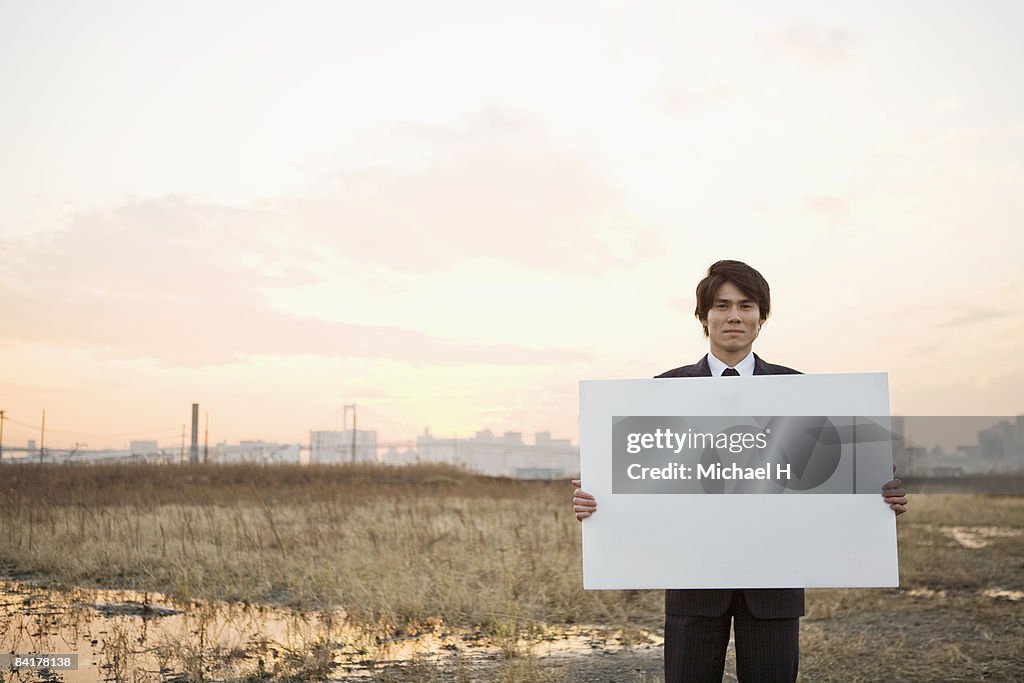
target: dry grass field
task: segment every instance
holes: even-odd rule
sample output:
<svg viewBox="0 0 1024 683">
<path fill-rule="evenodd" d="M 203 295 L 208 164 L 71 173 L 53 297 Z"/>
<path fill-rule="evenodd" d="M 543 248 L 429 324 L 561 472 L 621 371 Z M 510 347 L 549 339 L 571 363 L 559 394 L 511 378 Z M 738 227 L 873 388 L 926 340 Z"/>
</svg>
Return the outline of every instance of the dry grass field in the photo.
<svg viewBox="0 0 1024 683">
<path fill-rule="evenodd" d="M 453 634 L 494 644 L 501 656 L 474 660 L 467 648 L 443 644 L 445 651 L 363 671 L 364 680 L 657 681 L 659 651 L 648 646 L 662 624 L 662 594 L 651 591 L 584 592 L 581 588 L 580 531 L 570 512 L 568 482 L 527 482 L 482 478 L 444 467 L 136 466 L 10 466 L 0 468 L 0 575 L 56 592 L 96 588 L 159 592 L 198 614 L 217 605 L 266 605 L 320 618 L 303 647 L 244 680 L 344 680 L 333 651 L 339 647 L 334 614 L 344 614 L 346 633 L 359 632 L 363 646 L 347 644 L 357 656 L 378 657 L 392 643 L 418 633 Z M 913 496 L 910 512 L 899 519 L 901 590 L 810 590 L 802 634 L 801 679 L 808 681 L 1024 680 L 1024 496 L 930 493 Z M 232 676 L 205 659 L 223 656 L 199 637 L 180 640 L 163 673 L 145 675 L 125 664 L 133 648 L 126 637 L 119 667 L 108 676 L 125 680 L 221 680 Z M 603 627 L 609 640 L 648 647 L 616 652 L 547 657 L 537 644 L 583 624 Z"/>
</svg>

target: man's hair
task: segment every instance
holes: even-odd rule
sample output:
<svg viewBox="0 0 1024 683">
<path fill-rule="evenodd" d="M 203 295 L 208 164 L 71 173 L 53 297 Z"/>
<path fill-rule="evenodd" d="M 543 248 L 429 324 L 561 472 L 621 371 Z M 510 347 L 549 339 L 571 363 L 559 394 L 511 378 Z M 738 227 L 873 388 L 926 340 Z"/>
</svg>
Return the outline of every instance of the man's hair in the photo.
<svg viewBox="0 0 1024 683">
<path fill-rule="evenodd" d="M 708 268 L 707 276 L 698 283 L 696 290 L 696 301 L 695 316 L 702 322 L 704 336 L 708 336 L 709 332 L 706 323 L 708 313 L 714 303 L 713 299 L 719 288 L 727 282 L 731 282 L 745 295 L 757 303 L 759 310 L 759 316 L 762 323 L 768 318 L 770 311 L 770 289 L 768 283 L 757 270 L 742 262 L 733 260 L 721 260 L 714 263 Z"/>
</svg>

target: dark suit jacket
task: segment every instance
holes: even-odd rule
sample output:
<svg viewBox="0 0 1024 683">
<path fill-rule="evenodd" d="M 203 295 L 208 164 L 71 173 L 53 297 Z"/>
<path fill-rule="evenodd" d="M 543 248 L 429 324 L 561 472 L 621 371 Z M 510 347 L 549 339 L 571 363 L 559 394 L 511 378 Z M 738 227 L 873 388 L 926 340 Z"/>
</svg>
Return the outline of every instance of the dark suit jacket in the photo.
<svg viewBox="0 0 1024 683">
<path fill-rule="evenodd" d="M 682 590 L 666 590 L 665 610 L 668 615 L 715 617 L 723 615 L 729 609 L 733 589 L 686 589 Z M 751 614 L 758 618 L 788 618 L 802 616 L 805 612 L 803 588 L 783 589 L 744 589 L 744 596 Z M 698 363 L 668 370 L 655 378 L 675 378 L 712 376 L 706 354 Z M 754 375 L 800 374 L 798 371 L 784 366 L 767 363 L 755 354 Z"/>
</svg>

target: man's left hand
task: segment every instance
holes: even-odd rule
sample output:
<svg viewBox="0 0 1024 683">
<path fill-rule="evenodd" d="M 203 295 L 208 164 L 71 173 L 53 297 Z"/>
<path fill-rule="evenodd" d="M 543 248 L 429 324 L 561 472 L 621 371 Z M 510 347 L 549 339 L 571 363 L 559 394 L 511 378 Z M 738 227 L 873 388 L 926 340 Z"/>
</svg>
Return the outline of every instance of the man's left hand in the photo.
<svg viewBox="0 0 1024 683">
<path fill-rule="evenodd" d="M 883 485 L 882 490 L 882 496 L 884 500 L 895 513 L 897 516 L 907 511 L 908 500 L 907 491 L 903 488 L 901 479 L 895 478 Z M 894 465 L 893 472 L 895 474 L 896 468 Z"/>
</svg>

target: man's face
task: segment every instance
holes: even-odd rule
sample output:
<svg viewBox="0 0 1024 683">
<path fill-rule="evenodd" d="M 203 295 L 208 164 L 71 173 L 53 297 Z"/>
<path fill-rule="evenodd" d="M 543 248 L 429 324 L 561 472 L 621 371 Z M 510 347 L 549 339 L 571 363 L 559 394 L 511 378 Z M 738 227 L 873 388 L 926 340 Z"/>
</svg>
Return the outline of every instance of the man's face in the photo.
<svg viewBox="0 0 1024 683">
<path fill-rule="evenodd" d="M 717 356 L 739 354 L 744 357 L 749 351 L 759 332 L 761 324 L 758 304 L 729 281 L 720 286 L 713 296 L 712 305 L 707 314 L 707 319 L 702 321 L 707 327 L 712 352 Z"/>
</svg>

